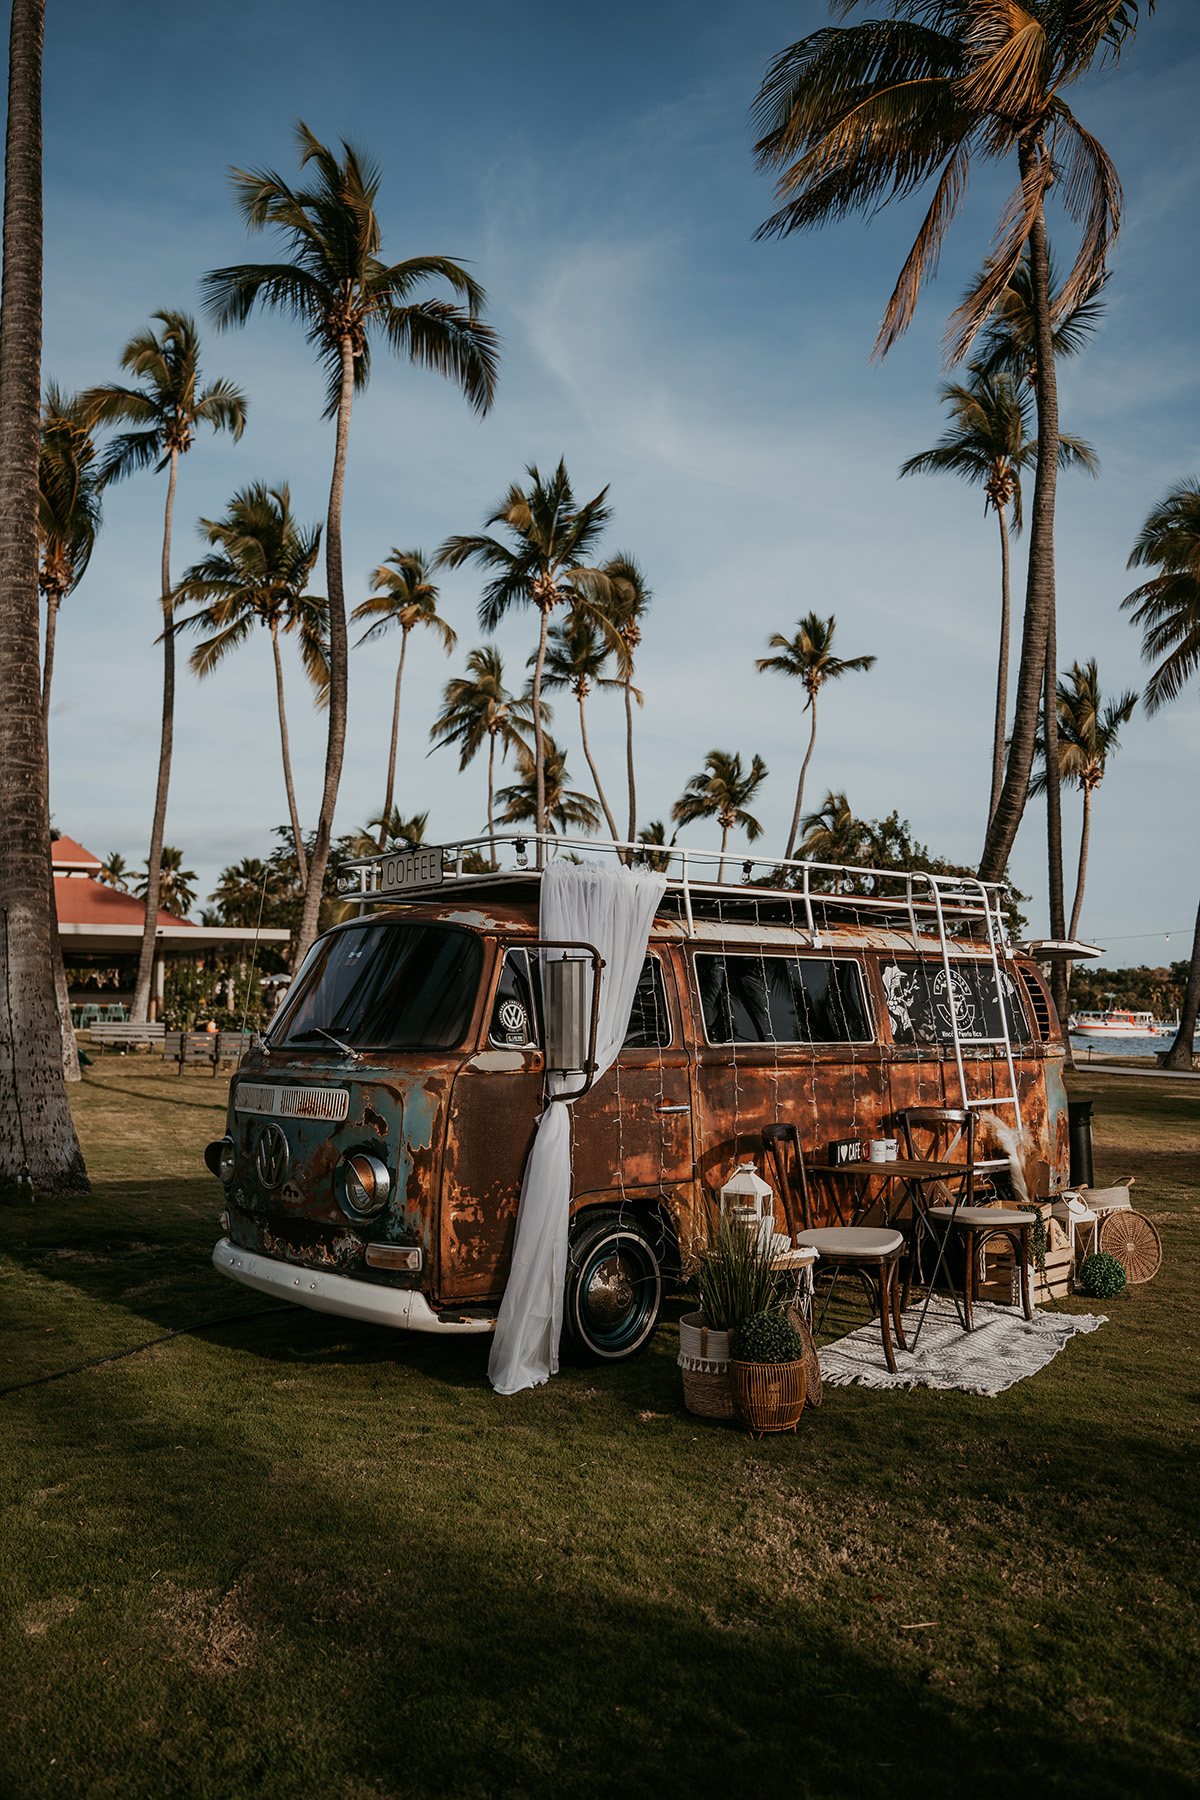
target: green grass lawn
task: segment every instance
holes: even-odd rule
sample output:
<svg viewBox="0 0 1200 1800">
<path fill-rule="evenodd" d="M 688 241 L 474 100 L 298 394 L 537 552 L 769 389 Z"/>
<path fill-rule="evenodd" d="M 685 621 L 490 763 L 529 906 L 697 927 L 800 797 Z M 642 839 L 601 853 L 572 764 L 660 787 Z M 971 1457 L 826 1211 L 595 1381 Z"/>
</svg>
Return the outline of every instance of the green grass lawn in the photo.
<svg viewBox="0 0 1200 1800">
<path fill-rule="evenodd" d="M 1088 1071 L 1071 1090 L 1096 1098 L 1097 1179 L 1135 1173 L 1137 1204 L 1160 1224 L 1166 1260 L 1156 1281 L 1107 1306 L 1112 1322 L 1001 1398 L 832 1390 L 795 1436 L 760 1441 L 684 1412 L 670 1324 L 641 1362 L 616 1372 L 569 1369 L 542 1389 L 501 1401 L 486 1384 L 487 1340 L 433 1341 L 291 1310 L 171 1341 L 128 1359 L 2 1398 L 4 1709 L 0 1794 L 20 1800 L 46 1795 L 368 1797 L 589 1795 L 786 1796 L 1196 1795 L 1199 1738 L 1196 1455 L 1200 1281 L 1200 1096 L 1187 1084 L 1123 1080 Z M 75 1110 L 96 1190 L 89 1200 L 0 1210 L 0 1386 L 136 1344 L 181 1325 L 263 1305 L 210 1270 L 221 1193 L 198 1159 L 224 1117 L 224 1081 L 166 1073 L 148 1058 L 103 1056 L 75 1096 Z"/>
</svg>

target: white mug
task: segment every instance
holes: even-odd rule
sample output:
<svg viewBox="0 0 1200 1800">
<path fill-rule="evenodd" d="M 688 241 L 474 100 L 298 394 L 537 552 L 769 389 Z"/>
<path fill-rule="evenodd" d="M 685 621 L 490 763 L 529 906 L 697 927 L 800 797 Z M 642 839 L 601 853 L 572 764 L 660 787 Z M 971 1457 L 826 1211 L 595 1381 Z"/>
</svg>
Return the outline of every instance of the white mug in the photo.
<svg viewBox="0 0 1200 1800">
<path fill-rule="evenodd" d="M 871 1140 L 869 1146 L 869 1161 L 873 1164 L 882 1164 L 888 1160 L 888 1140 Z"/>
</svg>

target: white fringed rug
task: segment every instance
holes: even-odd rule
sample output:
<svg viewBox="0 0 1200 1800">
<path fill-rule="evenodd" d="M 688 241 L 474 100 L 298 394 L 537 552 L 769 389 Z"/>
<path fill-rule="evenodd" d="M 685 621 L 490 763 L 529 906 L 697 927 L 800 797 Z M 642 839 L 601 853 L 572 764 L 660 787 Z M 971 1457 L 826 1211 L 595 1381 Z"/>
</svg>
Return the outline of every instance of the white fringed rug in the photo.
<svg viewBox="0 0 1200 1800">
<path fill-rule="evenodd" d="M 858 1385 L 881 1389 L 923 1387 L 994 1396 L 1045 1367 L 1076 1333 L 1091 1333 L 1108 1321 L 1105 1315 L 1052 1314 L 1035 1310 L 1032 1322 L 1026 1321 L 1019 1308 L 977 1302 L 974 1307 L 975 1330 L 965 1333 L 949 1297 L 934 1295 L 915 1354 L 896 1349 L 897 1373 L 893 1376 L 885 1361 L 878 1318 L 819 1350 L 823 1384 L 829 1386 Z M 906 1335 L 910 1342 L 920 1321 L 921 1306 L 912 1306 L 902 1315 Z"/>
</svg>

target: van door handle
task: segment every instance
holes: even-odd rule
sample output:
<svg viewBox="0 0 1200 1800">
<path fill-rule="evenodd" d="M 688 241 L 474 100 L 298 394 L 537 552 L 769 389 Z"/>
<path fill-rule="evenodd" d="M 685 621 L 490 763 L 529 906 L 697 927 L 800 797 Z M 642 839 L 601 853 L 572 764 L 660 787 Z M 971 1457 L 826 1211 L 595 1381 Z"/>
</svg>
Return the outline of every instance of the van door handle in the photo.
<svg viewBox="0 0 1200 1800">
<path fill-rule="evenodd" d="M 674 1113 L 688 1113 L 692 1110 L 690 1104 L 665 1104 L 660 1106 L 656 1109 L 659 1114 Z"/>
</svg>

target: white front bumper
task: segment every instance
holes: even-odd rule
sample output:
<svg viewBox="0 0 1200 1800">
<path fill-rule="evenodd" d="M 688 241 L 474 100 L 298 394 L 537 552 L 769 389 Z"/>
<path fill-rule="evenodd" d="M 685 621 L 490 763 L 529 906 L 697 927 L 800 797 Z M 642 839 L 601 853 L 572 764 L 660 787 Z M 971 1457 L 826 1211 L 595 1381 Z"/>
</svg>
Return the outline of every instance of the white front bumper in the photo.
<svg viewBox="0 0 1200 1800">
<path fill-rule="evenodd" d="M 231 1279 L 256 1290 L 322 1312 L 401 1329 L 447 1335 L 479 1334 L 494 1331 L 495 1318 L 443 1321 L 419 1290 L 395 1289 L 318 1270 L 305 1269 L 234 1246 L 225 1237 L 213 1248 L 213 1267 Z"/>
</svg>

